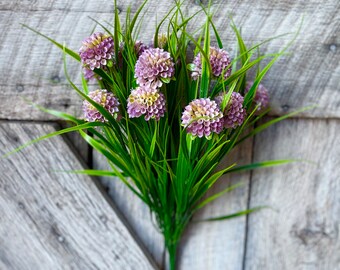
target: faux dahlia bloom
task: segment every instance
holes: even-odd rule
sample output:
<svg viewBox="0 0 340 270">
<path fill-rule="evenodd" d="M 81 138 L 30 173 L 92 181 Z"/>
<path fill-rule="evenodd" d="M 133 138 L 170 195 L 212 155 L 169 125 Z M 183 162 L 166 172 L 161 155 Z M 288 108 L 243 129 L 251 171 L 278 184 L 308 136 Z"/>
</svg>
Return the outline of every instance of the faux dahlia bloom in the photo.
<svg viewBox="0 0 340 270">
<path fill-rule="evenodd" d="M 164 95 L 159 90 L 143 86 L 141 86 L 131 91 L 131 92 L 128 98 L 127 111 L 129 115 L 129 118 L 137 118 L 142 115 L 146 115 L 144 117 L 146 121 L 151 120 L 149 119 L 154 119 L 158 121 L 161 117 L 163 117 L 166 110 L 166 103 Z"/>
<path fill-rule="evenodd" d="M 106 89 L 99 89 L 89 93 L 88 96 L 94 101 L 102 106 L 112 115 L 116 118 L 119 119 L 119 109 L 118 107 L 120 104 L 118 100 L 114 95 L 113 93 L 109 92 L 108 93 Z M 98 121 L 103 122 L 107 121 L 101 113 L 91 104 L 87 101 L 85 100 L 83 103 L 83 108 L 84 116 L 87 121 L 92 122 Z"/>
<path fill-rule="evenodd" d="M 114 54 L 114 42 L 112 37 L 108 35 L 101 33 L 94 33 L 89 37 L 84 40 L 82 46 L 79 50 L 79 54 L 82 62 L 85 67 L 92 70 L 102 68 L 107 65 L 109 60 L 113 58 Z"/>
<path fill-rule="evenodd" d="M 158 47 L 160 48 L 164 48 L 167 43 L 168 37 L 166 33 L 159 33 L 158 36 Z M 154 42 L 155 36 L 154 37 L 152 40 L 150 47 L 153 47 L 154 46 Z"/>
<path fill-rule="evenodd" d="M 149 49 L 149 46 L 143 43 L 142 41 L 138 40 L 135 43 L 134 48 L 137 55 L 137 60 L 141 54 L 146 50 Z"/>
<path fill-rule="evenodd" d="M 243 103 L 244 99 L 242 95 L 236 92 L 233 92 L 228 103 L 225 108 L 223 112 L 224 117 L 224 127 L 227 128 L 235 128 L 238 126 L 242 125 L 246 116 L 246 111 L 243 107 Z M 215 100 L 220 108 L 224 98 L 227 93 L 222 93 L 215 97 Z"/>
<path fill-rule="evenodd" d="M 167 79 L 168 78 L 172 78 L 174 75 L 174 64 L 169 52 L 164 51 L 163 49 L 157 48 L 149 48 L 142 53 L 139 58 L 135 66 L 135 78 L 137 78 L 137 83 L 141 86 L 145 86 L 149 88 L 158 88 L 162 86 L 162 82 L 161 78 Z"/>
<path fill-rule="evenodd" d="M 230 58 L 228 52 L 222 49 L 217 48 L 213 47 L 210 47 L 209 59 L 212 70 L 213 76 L 216 78 L 223 74 L 225 79 L 229 77 L 231 73 L 231 67 L 227 68 L 230 64 L 231 63 Z M 191 75 L 194 80 L 197 80 L 200 75 L 201 77 L 202 70 L 202 66 L 201 55 L 200 53 L 193 59 L 194 68 Z"/>
<path fill-rule="evenodd" d="M 267 89 L 261 84 L 259 84 L 257 90 L 256 88 L 256 93 L 254 98 L 253 101 L 259 106 L 257 110 L 260 110 L 264 108 L 268 107 L 269 103 L 269 94 Z M 254 83 L 250 81 L 246 83 L 245 94 L 248 93 L 253 84 Z"/>
<path fill-rule="evenodd" d="M 102 78 L 94 73 L 94 71 L 90 69 L 84 67 L 83 70 L 83 72 L 85 80 L 90 81 L 95 79 L 95 78 L 99 80 L 102 80 Z"/>
<path fill-rule="evenodd" d="M 186 127 L 187 132 L 191 134 L 200 138 L 204 136 L 209 137 L 213 133 L 219 134 L 223 129 L 223 115 L 216 102 L 211 100 L 208 98 L 200 98 L 192 101 L 186 106 L 181 118 L 183 127 Z"/>
</svg>

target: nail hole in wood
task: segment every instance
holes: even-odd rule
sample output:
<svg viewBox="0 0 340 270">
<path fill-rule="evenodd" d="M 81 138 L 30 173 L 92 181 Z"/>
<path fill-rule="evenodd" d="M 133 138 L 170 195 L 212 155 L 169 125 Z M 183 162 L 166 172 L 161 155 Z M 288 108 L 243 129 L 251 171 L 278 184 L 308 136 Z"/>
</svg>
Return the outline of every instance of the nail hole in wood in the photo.
<svg viewBox="0 0 340 270">
<path fill-rule="evenodd" d="M 19 92 L 23 92 L 24 90 L 24 85 L 21 84 L 17 84 L 16 86 L 16 90 Z"/>
<path fill-rule="evenodd" d="M 20 209 L 25 209 L 25 207 L 23 203 L 21 202 L 19 202 L 18 205 Z"/>
<path fill-rule="evenodd" d="M 284 112 L 285 110 L 285 112 L 289 110 L 290 106 L 288 105 L 282 105 L 281 107 Z"/>
<path fill-rule="evenodd" d="M 57 75 L 55 75 L 51 77 L 51 82 L 55 84 L 57 84 L 61 82 L 61 78 Z"/>
<path fill-rule="evenodd" d="M 336 53 L 337 50 L 337 46 L 335 44 L 331 44 L 329 47 L 329 49 L 331 52 Z"/>
</svg>

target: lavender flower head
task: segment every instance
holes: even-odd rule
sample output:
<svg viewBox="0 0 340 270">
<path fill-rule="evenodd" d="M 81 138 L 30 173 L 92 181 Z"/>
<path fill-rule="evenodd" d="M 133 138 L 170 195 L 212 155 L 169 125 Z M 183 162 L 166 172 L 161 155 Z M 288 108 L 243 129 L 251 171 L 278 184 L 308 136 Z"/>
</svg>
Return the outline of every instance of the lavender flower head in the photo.
<svg viewBox="0 0 340 270">
<path fill-rule="evenodd" d="M 155 89 L 161 87 L 163 83 L 161 79 L 171 79 L 174 75 L 174 64 L 169 52 L 164 51 L 163 49 L 157 48 L 149 48 L 142 53 L 139 58 L 135 66 L 135 78 L 137 78 L 137 83 L 141 86 L 145 86 L 149 88 L 153 88 Z"/>
<path fill-rule="evenodd" d="M 264 108 L 267 108 L 269 104 L 269 94 L 267 89 L 261 84 L 259 84 L 257 90 L 256 88 L 256 93 L 254 98 L 253 100 L 258 106 L 258 111 Z M 253 84 L 253 82 L 251 81 L 249 81 L 246 83 L 245 94 L 248 93 Z"/>
<path fill-rule="evenodd" d="M 149 46 L 143 43 L 142 41 L 138 40 L 135 43 L 134 48 L 137 56 L 137 60 L 141 54 L 146 50 L 149 49 Z"/>
<path fill-rule="evenodd" d="M 246 111 L 243 107 L 243 103 L 244 99 L 242 95 L 236 92 L 233 92 L 228 103 L 223 112 L 224 118 L 224 127 L 227 128 L 235 128 L 238 126 L 242 125 L 246 116 Z M 227 94 L 223 92 L 214 98 L 219 107 L 221 107 L 223 100 Z"/>
<path fill-rule="evenodd" d="M 131 91 L 131 93 L 128 98 L 127 111 L 130 118 L 137 118 L 144 114 L 145 121 L 149 121 L 150 119 L 154 119 L 158 121 L 161 117 L 163 117 L 166 110 L 166 104 L 164 95 L 159 90 L 144 86 L 141 86 Z"/>
<path fill-rule="evenodd" d="M 225 79 L 229 77 L 231 74 L 231 67 L 227 68 L 230 64 L 230 58 L 228 52 L 222 49 L 217 48 L 213 47 L 210 47 L 209 60 L 212 70 L 213 75 L 216 79 L 217 78 L 223 74 Z M 202 71 L 202 68 L 201 53 L 197 54 L 193 61 L 194 68 L 193 68 L 191 76 L 192 76 L 193 80 L 197 80 L 201 75 Z"/>
<path fill-rule="evenodd" d="M 82 46 L 79 50 L 79 54 L 82 62 L 85 67 L 92 70 L 102 68 L 108 64 L 108 60 L 112 59 L 114 55 L 114 42 L 112 37 L 108 35 L 101 33 L 94 33 L 89 37 L 84 40 Z"/>
<path fill-rule="evenodd" d="M 164 48 L 167 43 L 168 39 L 168 37 L 167 33 L 159 33 L 157 37 L 158 39 L 157 41 L 159 49 L 160 48 Z M 150 47 L 153 47 L 154 46 L 154 42 L 155 36 L 154 36 L 151 43 Z"/>
<path fill-rule="evenodd" d="M 118 107 L 120 104 L 117 98 L 115 97 L 113 93 L 109 92 L 108 93 L 106 89 L 97 89 L 99 90 L 92 91 L 87 95 L 94 101 L 102 106 L 112 115 L 117 119 L 119 119 L 120 115 L 119 114 L 119 109 Z M 91 104 L 86 100 L 83 103 L 83 109 L 84 115 L 86 120 L 90 122 L 94 122 L 96 121 L 103 122 L 107 121 L 101 113 Z"/>
<path fill-rule="evenodd" d="M 83 72 L 85 80 L 90 81 L 95 79 L 102 80 L 102 78 L 96 74 L 95 75 L 94 71 L 85 67 L 83 67 Z"/>
<path fill-rule="evenodd" d="M 187 132 L 192 134 L 193 136 L 197 136 L 200 138 L 204 136 L 208 138 L 214 133 L 219 134 L 223 129 L 223 125 L 224 121 L 223 119 L 223 115 L 216 102 L 212 101 L 208 98 L 200 98 L 192 101 L 186 106 L 181 118 L 183 126 L 186 127 Z"/>
</svg>

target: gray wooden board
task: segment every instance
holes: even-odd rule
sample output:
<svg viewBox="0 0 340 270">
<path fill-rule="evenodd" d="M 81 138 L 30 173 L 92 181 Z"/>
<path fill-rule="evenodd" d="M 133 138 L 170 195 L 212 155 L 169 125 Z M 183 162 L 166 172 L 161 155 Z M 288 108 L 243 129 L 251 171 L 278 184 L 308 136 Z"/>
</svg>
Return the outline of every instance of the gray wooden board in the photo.
<svg viewBox="0 0 340 270">
<path fill-rule="evenodd" d="M 63 135 L 63 137 L 70 148 L 75 152 L 79 154 L 79 158 L 85 163 L 89 165 L 91 164 L 91 161 L 90 161 L 92 150 L 89 145 L 81 136 L 78 132 L 70 132 L 72 133 L 67 133 Z M 71 127 L 71 125 L 67 123 L 63 122 L 60 123 L 62 129 L 63 128 L 67 128 Z"/>
<path fill-rule="evenodd" d="M 148 208 L 136 195 L 131 192 L 119 178 L 113 177 L 100 177 L 103 183 L 107 188 L 108 192 L 116 206 L 123 215 L 139 238 L 157 263 L 161 267 L 163 263 L 164 255 L 164 242 L 163 237 L 158 230 L 155 224 Z M 94 150 L 93 155 L 93 167 L 97 169 L 103 169 L 105 170 L 110 169 L 105 157 Z"/>
<path fill-rule="evenodd" d="M 272 207 L 274 210 L 266 209 L 253 214 L 249 218 L 245 269 L 250 270 L 264 269 L 273 270 L 340 270 L 340 141 L 339 136 L 340 120 L 300 120 L 287 120 L 269 129 L 255 138 L 254 160 L 258 161 L 271 159 L 296 158 L 310 160 L 317 164 L 299 163 L 254 172 L 252 178 L 250 206 L 266 205 Z"/>
<path fill-rule="evenodd" d="M 94 183 L 89 177 L 57 172 L 53 170 L 65 170 L 82 169 L 83 167 L 67 146 L 60 136 L 40 143 L 30 147 L 23 151 L 0 161 L 0 220 L 0 269 L 8 270 L 56 269 L 153 269 L 153 265 L 140 248 L 117 214 L 105 199 Z M 42 124 L 27 124 L 0 122 L 0 156 L 27 141 L 55 130 L 52 125 Z"/>
<path fill-rule="evenodd" d="M 178 253 L 179 258 L 178 267 L 183 270 L 190 269 L 200 270 L 213 269 L 238 270 L 243 269 L 243 262 L 246 227 L 246 217 L 242 216 L 234 219 L 222 221 L 209 222 L 191 223 L 184 235 Z M 222 176 L 206 196 L 215 194 L 234 184 L 242 183 L 243 185 L 207 205 L 203 208 L 194 216 L 193 220 L 200 220 L 208 218 L 227 215 L 247 209 L 248 195 L 248 188 L 250 177 L 250 173 L 239 173 Z M 232 151 L 231 155 L 227 156 L 219 166 L 221 169 L 229 166 L 235 162 L 240 165 L 251 163 L 252 141 L 249 140 Z"/>
<path fill-rule="evenodd" d="M 304 19 L 300 34 L 290 50 L 293 54 L 282 58 L 269 73 L 264 82 L 271 94 L 274 114 L 281 114 L 306 105 L 319 104 L 319 108 L 305 113 L 306 116 L 319 117 L 339 117 L 340 91 L 340 49 L 340 25 L 340 4 L 338 0 L 320 1 L 289 0 L 283 1 L 258 1 L 245 0 L 227 2 L 213 0 L 215 8 L 220 4 L 215 17 L 216 26 L 220 31 L 225 47 L 233 55 L 235 51 L 235 37 L 229 26 L 228 16 L 232 15 L 236 24 L 241 27 L 247 45 L 255 44 L 270 37 L 288 32 L 296 31 L 303 17 Z M 87 16 L 95 18 L 102 22 L 112 20 L 112 1 L 37 1 L 21 1 L 1 0 L 0 5 L 0 24 L 2 28 L 0 50 L 0 71 L 2 75 L 0 86 L 0 98 L 1 102 L 0 119 L 36 119 L 40 120 L 53 119 L 53 117 L 30 107 L 19 97 L 25 97 L 47 107 L 79 115 L 81 102 L 73 90 L 67 86 L 62 65 L 62 53 L 47 41 L 19 25 L 25 23 L 67 45 L 77 51 L 82 41 L 92 30 L 95 25 Z M 144 17 L 141 34 L 142 40 L 148 40 L 152 37 L 156 22 L 156 14 L 159 21 L 173 3 L 171 1 L 161 0 L 150 0 L 147 6 L 147 13 Z M 292 39 L 292 35 L 278 39 L 263 47 L 260 53 L 269 53 L 277 51 Z M 79 84 L 80 65 L 69 59 L 68 62 L 70 77 Z M 119 8 L 124 18 L 128 5 L 132 4 L 133 13 L 142 1 L 128 1 L 118 1 Z M 198 10 L 198 1 L 186 1 L 183 7 L 185 11 L 192 13 Z M 193 25 L 202 23 L 201 16 L 193 21 Z"/>
</svg>

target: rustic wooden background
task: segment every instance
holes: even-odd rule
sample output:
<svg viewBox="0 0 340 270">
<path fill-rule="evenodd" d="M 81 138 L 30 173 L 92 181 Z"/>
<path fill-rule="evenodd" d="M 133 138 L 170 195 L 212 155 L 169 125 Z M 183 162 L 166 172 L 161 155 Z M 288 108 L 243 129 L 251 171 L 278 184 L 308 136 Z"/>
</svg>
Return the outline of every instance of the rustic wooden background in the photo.
<svg viewBox="0 0 340 270">
<path fill-rule="evenodd" d="M 303 106 L 317 104 L 318 108 L 280 123 L 245 143 L 230 157 L 239 163 L 284 158 L 297 158 L 310 160 L 316 163 L 301 163 L 226 177 L 215 187 L 215 191 L 240 180 L 245 185 L 203 209 L 195 218 L 199 218 L 231 213 L 250 207 L 265 205 L 272 207 L 248 216 L 221 222 L 192 224 L 184 236 L 179 253 L 179 269 L 223 269 L 234 270 L 281 269 L 340 270 L 340 84 L 340 2 L 336 0 L 306 0 L 259 1 L 245 0 L 215 1 L 214 5 L 219 6 L 215 20 L 226 48 L 233 54 L 235 47 L 235 38 L 229 26 L 229 15 L 233 16 L 235 23 L 240 26 L 247 44 L 251 45 L 270 37 L 297 30 L 303 17 L 302 31 L 291 49 L 291 54 L 284 57 L 269 72 L 264 81 L 271 94 L 273 110 L 272 116 L 281 115 Z M 89 166 L 104 168 L 107 163 L 75 136 L 55 138 L 35 145 L 0 162 L 0 269 L 163 269 L 166 259 L 162 239 L 149 218 L 149 211 L 116 180 L 102 179 L 107 187 L 105 191 L 99 179 L 65 174 L 57 171 L 83 168 Z M 45 107 L 79 115 L 81 101 L 67 84 L 62 67 L 62 53 L 51 44 L 22 27 L 20 23 L 27 24 L 76 50 L 80 47 L 80 41 L 91 32 L 95 24 L 89 16 L 103 22 L 112 20 L 113 1 L 49 0 L 0 0 L 0 75 L 0 155 L 33 138 L 60 128 L 65 125 L 57 119 L 30 106 L 23 98 L 27 98 Z M 172 4 L 170 0 L 150 0 L 142 28 L 143 40 L 151 39 L 157 16 L 161 18 Z M 290 41 L 291 35 L 276 40 L 263 47 L 262 53 L 277 51 Z M 129 4 L 135 12 L 141 1 L 118 0 L 119 9 L 123 17 Z M 189 0 L 184 2 L 184 11 L 191 12 L 198 11 L 200 0 Z M 79 66 L 70 60 L 68 66 L 72 79 L 79 83 Z"/>
</svg>

